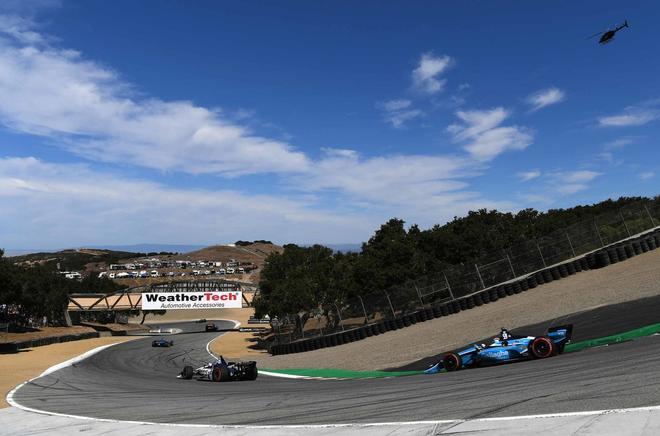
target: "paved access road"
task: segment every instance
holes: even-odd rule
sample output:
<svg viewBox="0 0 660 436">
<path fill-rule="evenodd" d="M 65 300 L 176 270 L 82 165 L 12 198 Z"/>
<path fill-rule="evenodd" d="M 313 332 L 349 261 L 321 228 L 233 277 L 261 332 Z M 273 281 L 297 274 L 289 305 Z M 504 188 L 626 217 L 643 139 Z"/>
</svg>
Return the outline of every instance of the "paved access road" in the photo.
<svg viewBox="0 0 660 436">
<path fill-rule="evenodd" d="M 218 333 L 189 333 L 173 336 L 175 344 L 172 348 L 150 348 L 151 337 L 120 344 L 103 351 L 80 363 L 35 380 L 18 390 L 13 399 L 25 406 L 59 413 L 135 421 L 206 424 L 254 424 L 263 425 L 286 424 L 365 423 L 475 418 L 582 411 L 660 405 L 660 335 L 617 345 L 573 353 L 547 359 L 445 374 L 358 380 L 298 380 L 260 376 L 256 381 L 220 383 L 179 380 L 175 377 L 185 363 L 209 360 L 205 345 Z M 204 324 L 188 324 L 183 330 L 203 328 Z M 232 327 L 218 322 L 218 328 Z"/>
</svg>

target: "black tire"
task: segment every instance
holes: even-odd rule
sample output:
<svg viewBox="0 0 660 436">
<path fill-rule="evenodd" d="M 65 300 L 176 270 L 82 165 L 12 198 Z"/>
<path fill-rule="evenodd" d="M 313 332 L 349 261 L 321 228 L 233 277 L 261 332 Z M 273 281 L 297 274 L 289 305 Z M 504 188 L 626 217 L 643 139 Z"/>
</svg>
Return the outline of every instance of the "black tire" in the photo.
<svg viewBox="0 0 660 436">
<path fill-rule="evenodd" d="M 610 265 L 610 259 L 608 254 L 606 250 L 601 250 L 596 253 L 596 268 L 600 268 L 605 267 Z"/>
<path fill-rule="evenodd" d="M 182 379 L 189 380 L 193 378 L 193 374 L 194 370 L 192 366 L 188 365 L 186 367 L 185 365 L 181 373 Z"/>
<path fill-rule="evenodd" d="M 434 318 L 438 318 L 442 316 L 442 314 L 441 307 L 436 305 L 437 306 L 433 306 L 433 314 Z"/>
<path fill-rule="evenodd" d="M 482 294 L 478 293 L 473 296 L 473 301 L 474 299 L 475 306 L 482 306 L 484 303 L 482 299 Z"/>
<path fill-rule="evenodd" d="M 554 267 L 550 269 L 550 272 L 554 280 L 560 280 L 562 277 L 559 271 L 559 269 L 558 267 Z"/>
<path fill-rule="evenodd" d="M 623 247 L 625 251 L 626 255 L 627 258 L 631 258 L 635 256 L 636 255 L 634 250 L 632 244 L 625 244 Z"/>
<path fill-rule="evenodd" d="M 519 282 L 515 282 L 511 284 L 511 289 L 512 287 L 513 294 L 518 294 L 522 292 L 522 290 L 521 286 Z"/>
<path fill-rule="evenodd" d="M 213 369 L 212 376 L 212 381 L 215 382 L 219 382 L 228 381 L 229 379 L 229 372 L 227 368 L 225 367 L 217 367 Z"/>
<path fill-rule="evenodd" d="M 554 281 L 554 279 L 550 269 L 544 269 L 541 273 L 543 278 L 543 282 L 545 283 L 549 283 L 553 281 Z"/>
<path fill-rule="evenodd" d="M 449 306 L 448 304 L 444 304 L 440 306 L 441 314 L 443 316 L 447 316 L 450 314 L 449 311 Z"/>
<path fill-rule="evenodd" d="M 632 245 L 635 255 L 639 255 L 643 253 L 640 242 L 638 241 L 634 241 L 633 240 Z"/>
<path fill-rule="evenodd" d="M 619 261 L 622 261 L 627 260 L 628 257 L 625 250 L 624 246 L 617 246 L 615 249 Z"/>
<path fill-rule="evenodd" d="M 540 359 L 545 358 L 552 356 L 556 352 L 556 348 L 553 342 L 549 338 L 543 336 L 535 338 L 530 344 L 529 347 L 530 352 L 534 358 Z"/>
<path fill-rule="evenodd" d="M 654 250 L 658 247 L 657 246 L 655 239 L 652 237 L 648 237 L 646 240 L 648 246 L 650 250 Z"/>
<path fill-rule="evenodd" d="M 529 284 L 527 280 L 528 279 L 522 279 L 518 281 L 521 291 L 522 292 L 526 292 L 528 289 L 529 291 Z"/>
<path fill-rule="evenodd" d="M 535 273 L 534 277 L 538 287 L 539 284 L 540 285 L 545 284 L 545 280 L 544 275 L 542 271 Z"/>
<path fill-rule="evenodd" d="M 459 305 L 461 311 L 467 310 L 467 302 L 465 298 L 463 298 L 458 301 Z"/>
<path fill-rule="evenodd" d="M 246 380 L 251 381 L 253 381 L 257 379 L 258 375 L 258 371 L 257 367 L 256 362 L 249 362 L 249 365 L 246 376 Z"/>
<path fill-rule="evenodd" d="M 484 304 L 489 304 L 491 300 L 490 299 L 490 292 L 488 291 L 484 291 L 480 293 L 481 297 L 482 300 Z"/>
<path fill-rule="evenodd" d="M 565 265 L 568 275 L 574 275 L 576 272 L 575 267 L 573 262 L 570 262 Z"/>
<path fill-rule="evenodd" d="M 607 254 L 609 258 L 610 262 L 610 264 L 614 264 L 619 262 L 618 254 L 617 253 L 616 249 L 615 249 L 612 248 L 607 250 Z"/>
<path fill-rule="evenodd" d="M 569 277 L 568 276 L 569 274 L 567 268 L 565 264 L 562 264 L 557 267 L 557 268 L 561 278 Z"/>
<path fill-rule="evenodd" d="M 506 289 L 504 285 L 499 285 L 496 290 L 496 294 L 498 298 L 504 298 L 507 296 Z"/>
<path fill-rule="evenodd" d="M 589 263 L 587 258 L 585 257 L 583 257 L 579 259 L 579 260 L 581 268 L 582 271 L 586 271 L 590 269 Z"/>
<path fill-rule="evenodd" d="M 462 362 L 460 356 L 454 353 L 450 353 L 443 357 L 443 366 L 446 371 L 456 371 L 462 369 Z"/>
<path fill-rule="evenodd" d="M 649 251 L 649 247 L 646 241 L 647 240 L 641 239 L 639 243 L 642 251 L 644 253 Z"/>
<path fill-rule="evenodd" d="M 537 283 L 536 275 L 531 275 L 533 276 L 529 276 L 526 281 L 527 281 L 528 289 L 532 289 L 538 286 L 538 281 Z"/>
<path fill-rule="evenodd" d="M 505 294 L 508 296 L 510 296 L 514 294 L 514 290 L 512 284 L 508 283 L 510 284 L 505 284 L 504 287 Z"/>
</svg>

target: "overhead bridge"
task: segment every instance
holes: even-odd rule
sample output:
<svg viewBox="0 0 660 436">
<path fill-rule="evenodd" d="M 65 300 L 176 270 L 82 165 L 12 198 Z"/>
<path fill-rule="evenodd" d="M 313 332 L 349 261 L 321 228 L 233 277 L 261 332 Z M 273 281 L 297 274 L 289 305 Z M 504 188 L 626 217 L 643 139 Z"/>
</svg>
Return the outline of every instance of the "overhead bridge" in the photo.
<svg viewBox="0 0 660 436">
<path fill-rule="evenodd" d="M 141 309 L 142 293 L 191 292 L 234 291 L 242 291 L 243 308 L 250 306 L 252 293 L 243 292 L 250 290 L 244 288 L 240 283 L 220 280 L 204 281 L 172 282 L 154 284 L 130 288 L 107 294 L 97 293 L 78 293 L 69 295 L 68 312 L 108 311 L 129 311 Z"/>
</svg>

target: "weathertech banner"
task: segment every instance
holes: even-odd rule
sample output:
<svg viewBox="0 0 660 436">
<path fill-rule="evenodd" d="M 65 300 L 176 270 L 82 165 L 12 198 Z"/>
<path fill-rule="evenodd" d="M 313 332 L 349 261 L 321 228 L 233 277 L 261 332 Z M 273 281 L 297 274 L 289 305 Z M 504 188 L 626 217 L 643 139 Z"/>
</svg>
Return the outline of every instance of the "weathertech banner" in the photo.
<svg viewBox="0 0 660 436">
<path fill-rule="evenodd" d="M 214 291 L 212 292 L 174 292 L 152 293 L 142 293 L 141 304 L 142 310 L 161 310 L 184 309 L 209 309 L 238 308 L 242 308 L 242 293 L 237 291 Z"/>
</svg>

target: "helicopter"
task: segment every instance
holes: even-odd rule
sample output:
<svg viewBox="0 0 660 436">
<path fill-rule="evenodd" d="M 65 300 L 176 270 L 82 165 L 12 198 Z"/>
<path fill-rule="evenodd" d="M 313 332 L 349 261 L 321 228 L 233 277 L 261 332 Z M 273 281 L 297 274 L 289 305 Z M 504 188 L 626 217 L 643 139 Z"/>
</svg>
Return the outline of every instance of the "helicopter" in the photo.
<svg viewBox="0 0 660 436">
<path fill-rule="evenodd" d="M 628 28 L 629 26 L 626 19 L 623 24 L 619 26 L 615 26 L 615 29 L 610 29 L 604 32 L 599 32 L 589 37 L 589 39 L 593 38 L 600 35 L 599 43 L 602 45 L 609 43 L 613 40 L 616 33 L 624 28 Z"/>
</svg>

